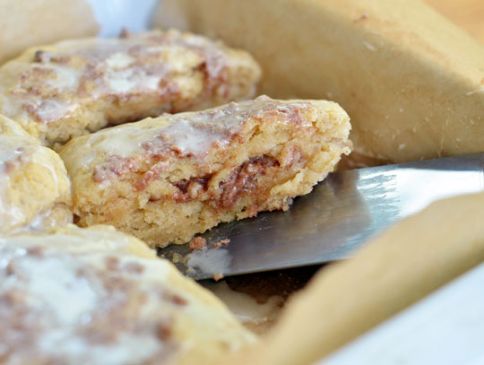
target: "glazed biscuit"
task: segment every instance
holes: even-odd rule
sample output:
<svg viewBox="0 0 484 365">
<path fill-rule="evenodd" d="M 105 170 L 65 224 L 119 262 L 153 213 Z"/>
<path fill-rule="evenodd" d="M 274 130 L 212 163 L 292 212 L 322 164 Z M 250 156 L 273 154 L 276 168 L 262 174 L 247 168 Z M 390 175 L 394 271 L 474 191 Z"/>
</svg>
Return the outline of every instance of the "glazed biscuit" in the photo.
<svg viewBox="0 0 484 365">
<path fill-rule="evenodd" d="M 117 39 L 90 39 L 66 41 L 52 45 L 31 48 L 18 58 L 9 62 L 0 68 L 0 112 L 18 122 L 32 135 L 40 139 L 43 144 L 51 146 L 64 143 L 74 136 L 96 131 L 106 126 L 139 120 L 149 116 L 157 116 L 165 112 L 175 112 L 199 109 L 253 96 L 260 73 L 259 67 L 248 53 L 228 48 L 221 44 L 200 36 L 172 31 L 164 32 L 154 31 L 135 35 L 124 35 Z"/>
<path fill-rule="evenodd" d="M 207 291 L 179 274 L 171 263 L 160 259 L 139 240 L 116 231 L 111 227 L 101 226 L 82 229 L 72 225 L 48 233 L 26 234 L 0 238 L 0 254 L 2 258 L 0 269 L 0 320 L 2 324 L 0 330 L 0 357 L 6 364 L 23 364 L 40 365 L 55 364 L 90 365 L 212 364 L 223 355 L 253 343 L 255 339 L 229 312 L 226 307 Z"/>
<path fill-rule="evenodd" d="M 70 186 L 70 182 L 62 160 L 54 151 L 42 146 L 22 129 L 19 125 L 5 117 L 0 116 L 0 234 L 10 233 L 15 231 L 29 229 L 41 229 L 52 226 L 65 224 L 72 221 Z"/>
<path fill-rule="evenodd" d="M 0 64 L 16 56 L 27 48 L 39 44 L 49 43 L 64 39 L 93 36 L 97 33 L 99 28 L 88 3 L 84 0 L 0 0 L 0 29 L 3 29 L 0 33 Z"/>
<path fill-rule="evenodd" d="M 167 115 L 105 130 L 73 139 L 60 152 L 73 182 L 73 208 L 79 225 L 86 226 L 103 223 L 112 224 L 121 230 L 137 236 L 153 246 L 187 242 L 195 235 L 220 223 L 254 216 L 260 211 L 287 210 L 293 197 L 309 193 L 314 185 L 330 172 L 343 154 L 350 153 L 348 137 L 350 127 L 348 115 L 336 103 L 325 101 L 305 101 L 301 100 L 281 101 L 260 97 L 255 100 L 229 104 L 204 111 Z"/>
</svg>

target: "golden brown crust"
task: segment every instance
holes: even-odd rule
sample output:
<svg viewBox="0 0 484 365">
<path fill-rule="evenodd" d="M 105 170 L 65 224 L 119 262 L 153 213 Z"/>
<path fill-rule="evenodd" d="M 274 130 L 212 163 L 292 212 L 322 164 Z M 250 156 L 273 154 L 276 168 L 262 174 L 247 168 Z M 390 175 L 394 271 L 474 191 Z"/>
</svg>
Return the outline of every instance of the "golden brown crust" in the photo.
<svg viewBox="0 0 484 365">
<path fill-rule="evenodd" d="M 247 53 L 230 49 L 200 36 L 169 31 L 165 32 L 153 32 L 134 35 L 125 34 L 120 39 L 91 39 L 62 42 L 54 45 L 32 48 L 19 57 L 0 68 L 0 112 L 20 123 L 29 133 L 41 139 L 44 144 L 52 145 L 65 142 L 73 136 L 95 131 L 107 125 L 119 124 L 169 112 L 197 109 L 253 96 L 260 72 L 256 63 Z"/>
<path fill-rule="evenodd" d="M 301 100 L 281 101 L 260 97 L 252 101 L 233 103 L 204 111 L 163 116 L 109 129 L 74 139 L 62 149 L 61 153 L 73 181 L 74 209 L 79 225 L 86 226 L 98 223 L 112 224 L 143 239 L 153 245 L 165 245 L 170 242 L 186 243 L 196 234 L 223 222 L 250 217 L 264 210 L 287 209 L 293 197 L 310 192 L 313 185 L 324 178 L 334 167 L 341 155 L 350 152 L 348 137 L 350 128 L 348 116 L 337 104 L 324 101 L 307 101 Z"/>
</svg>

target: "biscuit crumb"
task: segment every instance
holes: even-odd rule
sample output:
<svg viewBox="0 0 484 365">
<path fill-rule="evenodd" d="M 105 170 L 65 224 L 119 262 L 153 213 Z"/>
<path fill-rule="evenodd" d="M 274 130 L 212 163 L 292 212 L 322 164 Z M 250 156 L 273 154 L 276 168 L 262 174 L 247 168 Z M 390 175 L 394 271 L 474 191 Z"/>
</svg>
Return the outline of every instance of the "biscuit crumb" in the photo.
<svg viewBox="0 0 484 365">
<path fill-rule="evenodd" d="M 198 236 L 196 236 L 190 241 L 189 246 L 190 250 L 194 251 L 195 250 L 201 250 L 206 248 L 207 246 L 207 242 L 205 238 Z"/>
<path fill-rule="evenodd" d="M 218 249 L 223 247 L 227 247 L 230 242 L 230 239 L 221 239 L 221 240 L 214 242 L 209 246 L 213 249 Z"/>
</svg>

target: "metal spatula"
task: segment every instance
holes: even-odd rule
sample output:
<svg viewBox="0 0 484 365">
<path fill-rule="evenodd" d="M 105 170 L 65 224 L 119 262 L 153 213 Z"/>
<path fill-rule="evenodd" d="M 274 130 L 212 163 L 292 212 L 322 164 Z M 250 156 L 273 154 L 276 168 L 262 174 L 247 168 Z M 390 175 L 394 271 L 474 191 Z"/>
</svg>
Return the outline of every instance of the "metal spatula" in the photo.
<svg viewBox="0 0 484 365">
<path fill-rule="evenodd" d="M 399 220 L 421 209 L 434 200 L 460 194 L 484 191 L 484 153 L 471 155 L 353 170 L 331 174 L 308 195 L 296 199 L 288 212 L 261 213 L 255 218 L 238 221 L 216 227 L 203 235 L 209 244 L 206 249 L 191 252 L 186 245 L 172 245 L 159 251 L 162 256 L 170 258 L 176 257 L 181 271 L 196 279 L 203 279 L 221 275 L 227 276 L 324 263 L 346 258 L 372 237 Z M 211 248 L 209 243 L 229 238 L 230 242 L 226 247 Z"/>
</svg>

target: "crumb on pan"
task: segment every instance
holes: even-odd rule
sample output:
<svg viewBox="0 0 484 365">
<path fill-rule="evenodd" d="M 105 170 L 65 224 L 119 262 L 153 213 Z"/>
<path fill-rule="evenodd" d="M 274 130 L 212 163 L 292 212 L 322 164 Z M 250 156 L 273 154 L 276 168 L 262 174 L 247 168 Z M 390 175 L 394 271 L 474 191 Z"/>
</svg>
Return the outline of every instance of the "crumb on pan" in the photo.
<svg viewBox="0 0 484 365">
<path fill-rule="evenodd" d="M 195 236 L 189 243 L 189 246 L 190 250 L 194 251 L 195 250 L 201 250 L 206 248 L 207 246 L 207 242 L 205 238 L 199 236 Z"/>
</svg>

